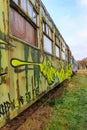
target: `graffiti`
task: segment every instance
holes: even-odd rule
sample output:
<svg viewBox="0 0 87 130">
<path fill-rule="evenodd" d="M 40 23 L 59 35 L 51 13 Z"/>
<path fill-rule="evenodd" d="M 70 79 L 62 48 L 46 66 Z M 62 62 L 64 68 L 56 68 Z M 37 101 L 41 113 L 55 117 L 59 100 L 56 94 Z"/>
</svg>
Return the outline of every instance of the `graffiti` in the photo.
<svg viewBox="0 0 87 130">
<path fill-rule="evenodd" d="M 2 60 L 1 59 L 2 59 L 2 54 L 0 49 L 0 85 L 2 85 L 4 83 L 5 84 L 6 83 L 6 75 L 8 73 L 8 67 L 7 66 L 4 68 L 1 66 L 1 62 Z M 2 44 L 2 45 L 7 45 L 7 43 L 6 42 L 0 39 L 0 45 Z M 0 46 L 1 47 L 1 46 Z"/>
<path fill-rule="evenodd" d="M 6 83 L 6 75 L 8 72 L 8 67 L 4 68 L 6 69 L 0 68 L 0 85 L 4 83 Z"/>
<path fill-rule="evenodd" d="M 18 68 L 15 68 L 14 71 L 16 73 L 20 73 L 26 70 L 26 68 L 22 69 Z M 27 68 L 27 70 L 35 70 L 32 68 Z"/>
<path fill-rule="evenodd" d="M 5 85 L 6 81 L 6 76 L 4 75 L 5 76 L 0 76 L 0 84 L 1 86 L 4 82 Z"/>
<path fill-rule="evenodd" d="M 7 114 L 8 111 L 9 113 L 10 108 L 10 104 L 7 100 L 5 103 L 4 101 L 1 105 L 0 103 L 0 118 L 1 116 L 2 115 Z"/>
<path fill-rule="evenodd" d="M 12 58 L 10 62 L 13 68 L 14 67 L 15 68 L 26 65 L 41 65 L 39 63 L 35 63 L 31 62 L 23 61 L 16 58 Z"/>
<path fill-rule="evenodd" d="M 40 67 L 40 70 L 47 80 L 48 81 L 48 85 L 49 83 L 50 85 L 54 83 L 55 82 L 60 82 L 60 83 L 64 80 L 68 78 L 70 78 L 72 71 L 70 65 L 67 65 L 66 67 L 67 69 L 65 73 L 64 69 L 64 65 L 62 62 L 62 68 L 59 70 L 61 71 L 59 71 L 52 66 L 50 61 L 46 62 L 46 61 L 45 59 L 43 63 Z"/>
<path fill-rule="evenodd" d="M 26 102 L 28 102 L 26 103 L 30 102 L 31 98 L 30 92 L 25 93 L 25 94 L 24 98 L 23 96 L 20 96 L 20 101 L 23 105 L 25 101 Z"/>
<path fill-rule="evenodd" d="M 29 102 L 31 100 L 31 96 L 30 92 L 26 92 L 28 93 L 25 93 L 25 101 Z"/>
<path fill-rule="evenodd" d="M 32 87 L 33 87 L 33 83 L 34 83 L 34 92 L 32 92 L 36 94 L 35 95 L 36 97 L 39 93 L 39 83 L 40 79 L 39 81 L 40 77 L 40 71 L 39 66 L 35 65 L 33 67 L 34 76 L 34 80 L 33 78 L 34 82 L 32 80 Z M 39 63 L 40 61 L 40 52 L 34 49 L 31 49 L 31 52 L 33 63 Z M 33 88 L 32 88 L 32 89 L 33 89 Z"/>
<path fill-rule="evenodd" d="M 35 63 L 23 61 L 15 58 L 13 58 L 12 60 L 11 58 L 11 63 L 12 67 L 16 68 L 20 66 L 29 65 L 36 65 L 40 67 L 40 71 L 44 76 L 47 80 L 49 85 L 53 84 L 55 82 L 60 82 L 61 83 L 64 79 L 69 78 L 70 78 L 71 74 L 72 74 L 72 70 L 70 65 L 67 65 L 66 68 L 66 73 L 64 70 L 64 65 L 62 62 L 62 67 L 60 71 L 57 70 L 52 66 L 50 61 L 43 60 L 45 61 L 42 63 Z"/>
<path fill-rule="evenodd" d="M 13 104 L 14 108 L 20 107 L 19 106 L 19 101 L 22 105 L 26 102 L 29 103 L 31 99 L 31 95 L 30 92 L 27 92 L 27 94 L 26 92 L 24 96 L 20 96 L 19 99 L 15 98 L 17 99 L 13 99 Z"/>
<path fill-rule="evenodd" d="M 27 72 L 28 67 L 29 66 L 25 65 L 25 70 L 26 82 L 26 92 L 28 92 L 28 70 Z M 26 46 L 24 46 L 24 57 L 26 61 L 28 60 L 29 50 L 30 49 Z"/>
<path fill-rule="evenodd" d="M 13 109 L 19 107 L 19 103 L 18 100 L 20 101 L 23 106 L 24 102 L 28 102 L 26 103 L 30 102 L 31 98 L 31 96 L 30 92 L 27 92 L 27 94 L 26 92 L 24 96 L 20 96 L 20 98 L 19 99 L 13 99 L 13 103 L 11 100 L 9 92 L 8 95 L 9 101 L 4 102 L 1 104 L 0 105 L 0 117 L 6 114 L 10 111 L 10 107 L 11 108 Z"/>
<path fill-rule="evenodd" d="M 23 106 L 24 102 L 24 97 L 22 96 L 20 96 L 20 101 L 22 104 Z"/>
<path fill-rule="evenodd" d="M 9 45 L 11 47 L 17 47 L 15 46 L 10 43 L 8 43 L 0 39 L 0 45 L 3 45 L 1 46 L 0 47 L 0 49 L 3 49 L 8 50 Z M 4 44 L 5 47 L 3 47 Z"/>
</svg>

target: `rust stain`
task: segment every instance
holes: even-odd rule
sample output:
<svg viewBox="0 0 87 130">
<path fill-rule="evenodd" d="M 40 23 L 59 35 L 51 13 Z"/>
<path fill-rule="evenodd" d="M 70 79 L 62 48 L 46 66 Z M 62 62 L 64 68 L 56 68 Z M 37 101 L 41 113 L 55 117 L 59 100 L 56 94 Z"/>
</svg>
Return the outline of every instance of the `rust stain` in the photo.
<svg viewBox="0 0 87 130">
<path fill-rule="evenodd" d="M 8 87 L 9 89 L 10 85 L 10 78 L 8 76 L 6 79 L 6 84 Z"/>
<path fill-rule="evenodd" d="M 33 101 L 34 99 L 34 80 L 32 75 L 31 80 L 32 85 L 32 89 Z"/>
<path fill-rule="evenodd" d="M 20 106 L 21 105 L 20 102 L 19 98 L 20 100 L 19 88 L 19 82 L 18 78 L 16 82 L 17 86 L 17 90 L 16 88 L 17 92 L 17 97 L 19 105 Z"/>
<path fill-rule="evenodd" d="M 26 79 L 25 80 L 25 76 L 21 76 L 23 77 L 21 79 L 24 83 Z"/>
</svg>

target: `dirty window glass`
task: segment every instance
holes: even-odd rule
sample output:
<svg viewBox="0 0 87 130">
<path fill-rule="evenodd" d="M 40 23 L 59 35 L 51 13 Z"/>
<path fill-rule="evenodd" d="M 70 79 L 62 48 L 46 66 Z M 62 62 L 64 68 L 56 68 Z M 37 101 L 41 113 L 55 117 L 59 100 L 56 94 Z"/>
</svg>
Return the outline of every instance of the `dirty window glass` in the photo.
<svg viewBox="0 0 87 130">
<path fill-rule="evenodd" d="M 33 20 L 35 24 L 36 22 L 36 16 L 37 16 L 35 11 L 33 11 Z"/>
<path fill-rule="evenodd" d="M 59 48 L 60 47 L 56 46 L 56 56 L 59 57 Z"/>
<path fill-rule="evenodd" d="M 17 4 L 18 4 L 18 0 L 12 0 Z"/>
<path fill-rule="evenodd" d="M 44 21 L 42 25 L 43 31 L 44 33 L 45 31 L 45 25 Z"/>
<path fill-rule="evenodd" d="M 46 33 L 48 36 L 49 33 L 49 29 L 47 24 L 46 26 Z"/>
<path fill-rule="evenodd" d="M 50 27 L 49 30 L 49 37 L 52 38 L 52 33 Z"/>
<path fill-rule="evenodd" d="M 33 14 L 33 8 L 31 4 L 29 2 L 28 4 L 28 13 L 31 18 L 32 18 Z"/>
<path fill-rule="evenodd" d="M 48 37 L 44 35 L 43 39 L 44 37 L 44 51 L 49 53 L 52 54 L 52 42 Z"/>
<path fill-rule="evenodd" d="M 36 25 L 37 15 L 37 14 L 34 10 L 32 5 L 28 2 L 28 13 L 30 17 L 33 21 Z"/>
<path fill-rule="evenodd" d="M 26 0 L 23 0 L 21 1 L 22 7 L 24 10 L 25 12 L 26 10 Z"/>
<path fill-rule="evenodd" d="M 62 59 L 65 60 L 65 54 L 66 53 L 62 52 Z"/>
</svg>

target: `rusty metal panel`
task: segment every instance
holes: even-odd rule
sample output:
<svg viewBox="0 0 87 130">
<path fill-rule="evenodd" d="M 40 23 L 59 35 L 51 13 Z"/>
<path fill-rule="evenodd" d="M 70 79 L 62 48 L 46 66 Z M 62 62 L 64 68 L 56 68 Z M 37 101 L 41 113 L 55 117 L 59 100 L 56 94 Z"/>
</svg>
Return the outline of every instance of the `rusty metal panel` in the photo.
<svg viewBox="0 0 87 130">
<path fill-rule="evenodd" d="M 21 39 L 30 43 L 31 44 L 35 45 L 36 43 L 36 31 L 32 25 L 28 22 L 17 12 L 13 9 L 11 7 L 10 14 L 10 23 L 11 33 L 12 35 Z"/>
<path fill-rule="evenodd" d="M 23 40 L 24 38 L 24 41 L 26 37 L 25 33 L 26 35 L 26 25 L 25 21 L 20 14 L 18 14 L 15 10 L 11 8 L 11 9 L 10 13 L 11 11 L 10 20 L 11 34 Z"/>
<path fill-rule="evenodd" d="M 36 31 L 31 24 L 26 21 L 26 41 L 33 44 L 34 46 L 36 42 Z"/>
</svg>

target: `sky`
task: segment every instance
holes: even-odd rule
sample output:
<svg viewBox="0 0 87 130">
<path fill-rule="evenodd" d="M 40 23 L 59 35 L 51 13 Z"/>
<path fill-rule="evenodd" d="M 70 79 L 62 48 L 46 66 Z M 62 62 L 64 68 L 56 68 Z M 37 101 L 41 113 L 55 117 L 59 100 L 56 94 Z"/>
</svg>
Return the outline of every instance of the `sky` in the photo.
<svg viewBox="0 0 87 130">
<path fill-rule="evenodd" d="M 75 58 L 77 60 L 82 60 L 82 59 L 87 57 L 87 0 L 42 0 L 42 1 L 50 15 L 58 29 L 62 35 L 64 39 L 70 48 L 72 52 L 72 54 Z"/>
</svg>

